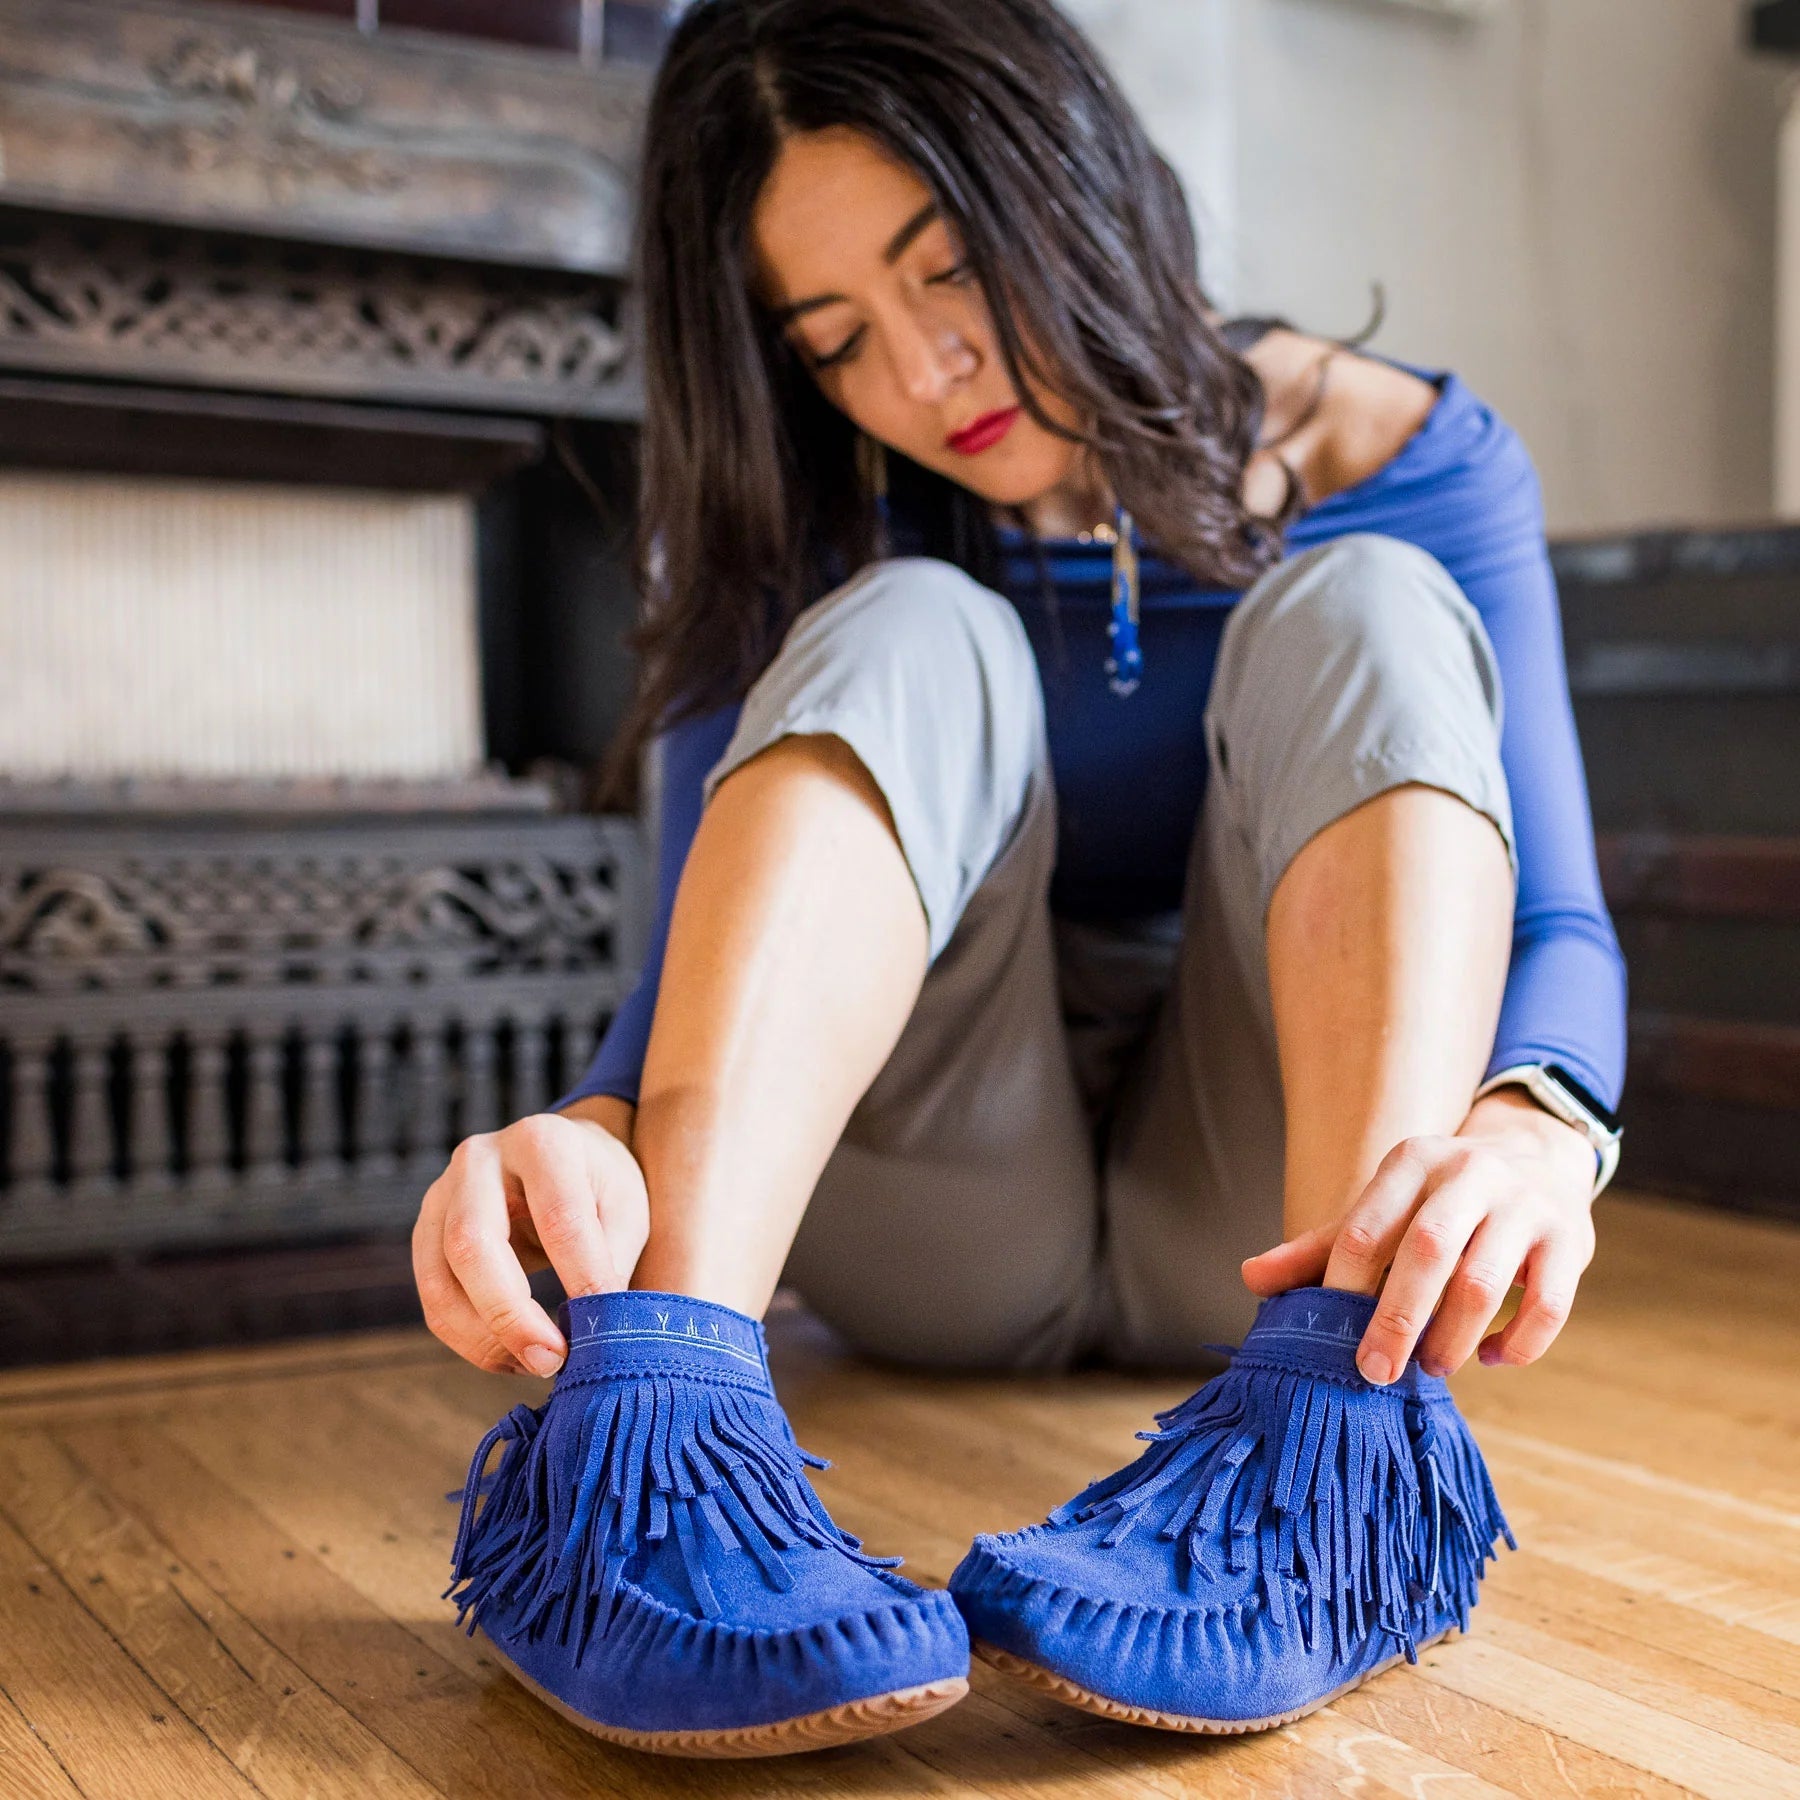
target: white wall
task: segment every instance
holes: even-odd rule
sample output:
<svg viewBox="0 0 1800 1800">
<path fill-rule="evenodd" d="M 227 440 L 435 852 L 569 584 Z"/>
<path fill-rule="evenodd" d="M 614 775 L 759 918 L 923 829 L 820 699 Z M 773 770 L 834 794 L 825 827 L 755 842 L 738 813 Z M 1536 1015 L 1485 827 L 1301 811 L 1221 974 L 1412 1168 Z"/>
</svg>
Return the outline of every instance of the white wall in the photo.
<svg viewBox="0 0 1800 1800">
<path fill-rule="evenodd" d="M 1389 320 L 1377 346 L 1410 361 L 1456 368 L 1521 429 L 1540 464 L 1554 530 L 1572 531 L 1766 518 L 1773 504 L 1773 309 L 1776 140 L 1786 72 L 1743 51 L 1740 0 L 1495 0 L 1486 19 L 1457 22 L 1380 0 L 1064 0 L 1095 37 L 1195 195 L 1207 278 L 1234 309 L 1282 311 L 1306 328 L 1338 335 L 1362 324 L 1373 280 L 1387 287 Z"/>
</svg>

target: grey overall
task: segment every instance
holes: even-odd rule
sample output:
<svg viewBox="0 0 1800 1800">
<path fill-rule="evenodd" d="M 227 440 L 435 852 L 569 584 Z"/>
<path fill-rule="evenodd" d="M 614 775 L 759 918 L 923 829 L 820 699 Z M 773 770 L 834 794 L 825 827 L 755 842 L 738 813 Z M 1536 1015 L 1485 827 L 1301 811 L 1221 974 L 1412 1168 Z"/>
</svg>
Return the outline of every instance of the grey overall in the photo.
<svg viewBox="0 0 1800 1800">
<path fill-rule="evenodd" d="M 726 753 L 704 778 L 707 801 L 729 772 L 786 734 L 832 733 L 849 743 L 885 795 L 928 922 L 930 965 L 894 1051 L 853 1111 L 816 1188 L 783 1277 L 830 1324 L 863 1350 L 909 1363 L 1043 1369 L 1094 1352 L 1121 1363 L 1195 1365 L 1207 1344 L 1240 1339 L 1254 1309 L 1238 1265 L 1282 1238 L 1284 1111 L 1263 937 L 1267 907 L 1288 862 L 1322 828 L 1381 792 L 1411 782 L 1446 790 L 1493 820 L 1517 865 L 1499 738 L 1502 698 L 1495 654 L 1476 611 L 1441 565 L 1415 546 L 1354 534 L 1299 555 L 1263 575 L 1228 617 L 1205 721 L 1210 783 L 1194 833 L 1180 912 L 1101 926 L 1054 917 L 1047 900 L 1058 835 L 1040 673 L 1013 605 L 947 564 L 915 558 L 879 562 L 800 616 L 748 696 Z"/>
</svg>

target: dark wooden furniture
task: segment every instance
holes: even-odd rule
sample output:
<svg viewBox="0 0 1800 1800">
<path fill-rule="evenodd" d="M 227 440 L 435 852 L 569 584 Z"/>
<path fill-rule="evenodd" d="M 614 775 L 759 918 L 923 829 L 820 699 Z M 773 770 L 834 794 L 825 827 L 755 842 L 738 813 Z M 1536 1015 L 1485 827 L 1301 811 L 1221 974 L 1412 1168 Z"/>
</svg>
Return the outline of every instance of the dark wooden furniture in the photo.
<svg viewBox="0 0 1800 1800">
<path fill-rule="evenodd" d="M 621 273 L 629 240 L 634 156 L 646 79 L 639 67 L 586 66 L 576 58 L 421 32 L 358 33 L 351 23 L 256 7 L 150 0 L 0 0 L 0 104 L 6 120 L 7 153 L 0 195 L 13 205 L 77 214 L 592 274 Z"/>
<path fill-rule="evenodd" d="M 1760 50 L 1793 55 L 1800 54 L 1800 0 L 1758 0 L 1750 9 L 1748 17 L 1748 34 L 1751 45 Z"/>
<path fill-rule="evenodd" d="M 1627 1133 L 1623 1179 L 1723 1203 L 1800 1214 L 1800 528 L 1668 533 L 1560 544 L 1556 549 L 1570 671 L 1600 840 L 1602 873 L 1631 975 L 1630 1061 L 1624 1109 Z"/>
</svg>

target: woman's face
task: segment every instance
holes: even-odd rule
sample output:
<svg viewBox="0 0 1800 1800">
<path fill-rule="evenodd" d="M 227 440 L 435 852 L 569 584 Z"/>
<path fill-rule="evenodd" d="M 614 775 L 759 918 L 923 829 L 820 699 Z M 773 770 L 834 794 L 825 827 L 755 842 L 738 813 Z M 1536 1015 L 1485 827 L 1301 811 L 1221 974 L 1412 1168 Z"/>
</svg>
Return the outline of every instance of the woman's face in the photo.
<svg viewBox="0 0 1800 1800">
<path fill-rule="evenodd" d="M 787 138 L 753 210 L 752 229 L 758 291 L 827 398 L 869 436 L 997 504 L 1023 505 L 1040 498 L 1072 475 L 1080 448 L 1038 425 L 1023 409 L 1004 362 L 984 294 L 962 262 L 962 248 L 922 182 L 857 131 L 836 128 Z M 1049 393 L 1037 394 L 1043 409 L 1061 425 L 1075 423 L 1066 406 Z"/>
</svg>

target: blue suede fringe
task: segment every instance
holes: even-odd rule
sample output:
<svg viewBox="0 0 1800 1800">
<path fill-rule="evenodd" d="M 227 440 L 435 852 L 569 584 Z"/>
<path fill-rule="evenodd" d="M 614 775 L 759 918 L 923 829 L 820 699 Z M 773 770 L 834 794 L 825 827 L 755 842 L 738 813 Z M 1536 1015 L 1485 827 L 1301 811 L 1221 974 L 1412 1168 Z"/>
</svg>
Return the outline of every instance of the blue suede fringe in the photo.
<svg viewBox="0 0 1800 1800">
<path fill-rule="evenodd" d="M 1268 1304 L 1228 1370 L 1156 1420 L 1161 1429 L 1138 1434 L 1153 1448 L 1050 1514 L 1049 1526 L 1101 1522 L 1106 1549 L 1146 1531 L 1175 1546 L 1189 1592 L 1229 1575 L 1251 1576 L 1273 1624 L 1297 1624 L 1308 1649 L 1328 1640 L 1339 1664 L 1372 1629 L 1389 1634 L 1415 1662 L 1419 1643 L 1441 1629 L 1447 1612 L 1464 1628 L 1498 1539 L 1516 1548 L 1480 1452 L 1443 1383 L 1412 1366 L 1391 1388 L 1371 1387 L 1355 1369 L 1352 1352 L 1372 1303 L 1326 1290 L 1303 1290 Z"/>
<path fill-rule="evenodd" d="M 534 1639 L 551 1630 L 579 1665 L 595 1632 L 604 1634 L 645 1557 L 674 1548 L 684 1584 L 699 1614 L 717 1620 L 727 1610 L 713 1584 L 721 1556 L 748 1555 L 770 1592 L 790 1592 L 796 1579 L 783 1554 L 805 1546 L 837 1552 L 869 1571 L 894 1568 L 901 1559 L 872 1557 L 831 1521 L 803 1471 L 829 1465 L 799 1448 L 770 1387 L 765 1366 L 733 1365 L 730 1340 L 685 1340 L 676 1332 L 614 1330 L 579 1339 L 550 1399 L 541 1407 L 516 1406 L 484 1437 L 471 1462 L 453 1554 L 452 1596 L 468 1632 L 491 1617 L 503 1617 L 508 1636 Z M 584 1348 L 610 1338 L 604 1373 Z M 502 1452 L 496 1468 L 484 1473 L 496 1445 Z M 742 1329 L 753 1323 L 714 1308 Z"/>
</svg>

